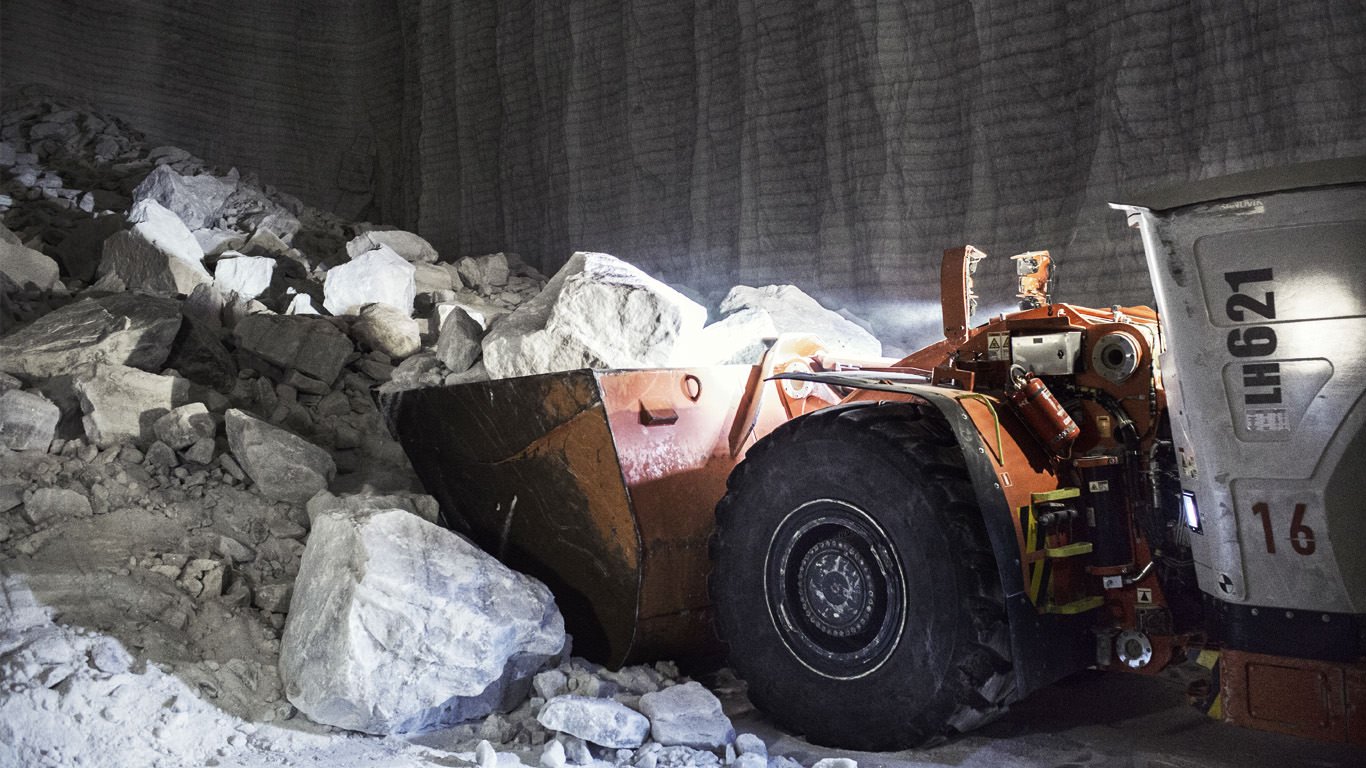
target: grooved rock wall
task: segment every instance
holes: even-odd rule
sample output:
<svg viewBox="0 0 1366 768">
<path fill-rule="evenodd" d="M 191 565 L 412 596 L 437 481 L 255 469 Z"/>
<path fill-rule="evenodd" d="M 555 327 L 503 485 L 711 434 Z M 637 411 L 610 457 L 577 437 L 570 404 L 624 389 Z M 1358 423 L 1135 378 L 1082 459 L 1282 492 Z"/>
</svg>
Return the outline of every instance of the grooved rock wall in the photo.
<svg viewBox="0 0 1366 768">
<path fill-rule="evenodd" d="M 307 0 L 283 3 L 270 0 L 241 0 L 229 3 L 140 0 L 5 0 L 0 25 L 0 96 L 6 105 L 30 93 L 83 97 L 98 109 L 122 116 L 155 143 L 179 145 L 215 164 L 261 174 L 261 180 L 345 215 L 389 215 L 386 206 L 402 209 L 403 147 L 400 137 L 404 72 L 398 18 L 379 2 Z M 380 201 L 378 210 L 367 210 L 373 196 Z"/>
<path fill-rule="evenodd" d="M 810 0 L 525 0 L 300 2 L 282 11 L 266 0 L 166 9 L 146 3 L 7 1 L 0 29 L 5 85 L 37 81 L 84 91 L 143 127 L 214 160 L 263 169 L 266 179 L 317 204 L 358 206 L 355 187 L 373 184 L 377 217 L 419 230 L 449 257 L 506 249 L 553 270 L 576 249 L 610 251 L 662 276 L 712 293 L 737 282 L 795 282 L 830 303 L 851 305 L 887 325 L 934 317 L 938 253 L 969 241 L 994 255 L 979 271 L 979 290 L 988 309 L 1013 293 L 1009 254 L 1049 247 L 1060 264 L 1058 297 L 1083 303 L 1151 301 L 1137 237 L 1103 204 L 1136 189 L 1280 163 L 1366 153 L 1366 5 L 1336 1 L 1062 0 L 1013 3 Z"/>
</svg>

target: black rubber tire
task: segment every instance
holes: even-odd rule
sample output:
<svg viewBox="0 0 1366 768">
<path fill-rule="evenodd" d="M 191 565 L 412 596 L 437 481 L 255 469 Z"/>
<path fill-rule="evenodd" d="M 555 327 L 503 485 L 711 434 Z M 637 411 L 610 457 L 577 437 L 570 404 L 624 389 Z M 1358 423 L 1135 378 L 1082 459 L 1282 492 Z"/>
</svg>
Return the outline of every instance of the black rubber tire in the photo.
<svg viewBox="0 0 1366 768">
<path fill-rule="evenodd" d="M 885 750 L 927 745 L 986 723 L 1003 713 L 1015 692 L 1006 615 L 997 571 L 959 445 L 943 417 L 931 407 L 907 403 L 862 403 L 823 410 L 787 423 L 756 444 L 730 477 L 727 493 L 718 506 L 710 588 L 719 632 L 728 646 L 731 666 L 748 682 L 751 701 L 779 724 L 817 744 L 867 750 Z"/>
</svg>

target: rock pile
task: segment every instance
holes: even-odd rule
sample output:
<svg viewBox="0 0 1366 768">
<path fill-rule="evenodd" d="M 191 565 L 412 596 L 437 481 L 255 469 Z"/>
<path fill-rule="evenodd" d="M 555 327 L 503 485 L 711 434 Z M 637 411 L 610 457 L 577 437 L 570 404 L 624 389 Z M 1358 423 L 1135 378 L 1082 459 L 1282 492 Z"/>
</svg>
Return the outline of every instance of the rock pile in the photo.
<svg viewBox="0 0 1366 768">
<path fill-rule="evenodd" d="M 550 281 L 511 253 L 447 260 L 417 234 L 339 220 L 234 170 L 219 172 L 180 148 L 153 147 L 117 118 L 47 99 L 4 114 L 0 129 L 0 764 L 61 764 L 99 759 L 63 733 L 104 732 L 132 764 L 200 763 L 298 747 L 298 733 L 260 725 L 290 718 L 294 730 L 322 723 L 376 734 L 446 727 L 461 744 L 489 740 L 550 768 L 603 761 L 639 767 L 718 765 L 735 734 L 715 697 L 666 665 L 610 672 L 564 656 L 567 645 L 559 615 L 545 587 L 504 567 L 435 523 L 439 513 L 374 408 L 373 389 L 447 384 L 584 367 L 641 367 L 758 359 L 767 338 L 794 325 L 767 294 L 735 300 L 732 316 L 707 327 L 707 309 L 626 263 L 605 254 L 577 253 Z M 508 767 L 510 756 L 487 744 L 468 758 Z M 410 747 L 389 742 L 362 747 L 383 759 Z M 849 337 L 824 309 L 802 308 Z"/>
</svg>

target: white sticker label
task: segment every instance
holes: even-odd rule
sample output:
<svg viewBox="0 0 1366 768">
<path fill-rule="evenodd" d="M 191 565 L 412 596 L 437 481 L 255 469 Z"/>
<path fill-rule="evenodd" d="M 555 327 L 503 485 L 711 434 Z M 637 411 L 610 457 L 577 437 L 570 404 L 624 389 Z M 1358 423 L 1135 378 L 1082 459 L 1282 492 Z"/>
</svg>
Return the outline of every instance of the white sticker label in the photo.
<svg viewBox="0 0 1366 768">
<path fill-rule="evenodd" d="M 988 333 L 987 358 L 990 361 L 1003 361 L 1011 359 L 1010 348 L 1010 336 L 1008 332 L 1002 332 L 1000 333 Z"/>
<path fill-rule="evenodd" d="M 1088 485 L 1089 491 L 1093 493 L 1109 492 L 1109 484 L 1107 480 L 1100 480 L 1098 481 L 1090 481 Z"/>
<path fill-rule="evenodd" d="M 1153 602 L 1152 588 L 1137 588 L 1137 602 L 1140 604 L 1152 604 Z"/>
<path fill-rule="evenodd" d="M 1248 408 L 1245 413 L 1246 429 L 1251 432 L 1263 432 L 1286 431 L 1290 429 L 1286 408 Z"/>
</svg>

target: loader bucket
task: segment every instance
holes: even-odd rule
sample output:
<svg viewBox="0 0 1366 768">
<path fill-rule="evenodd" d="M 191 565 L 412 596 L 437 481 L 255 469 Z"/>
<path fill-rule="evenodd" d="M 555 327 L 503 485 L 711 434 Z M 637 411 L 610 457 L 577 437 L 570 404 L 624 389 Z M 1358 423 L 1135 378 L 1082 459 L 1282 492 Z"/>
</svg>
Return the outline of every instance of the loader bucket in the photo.
<svg viewBox="0 0 1366 768">
<path fill-rule="evenodd" d="M 380 394 L 379 399 L 391 432 L 398 437 L 427 490 L 440 501 L 444 525 L 466 535 L 510 566 L 543 580 L 555 594 L 579 655 L 613 666 L 649 659 L 700 657 L 720 652 L 710 624 L 708 545 L 716 503 L 724 493 L 727 476 L 737 461 L 737 423 L 761 390 L 758 367 L 724 366 L 696 369 L 575 371 Z M 761 405 L 757 432 L 783 418 L 777 402 Z"/>
</svg>

